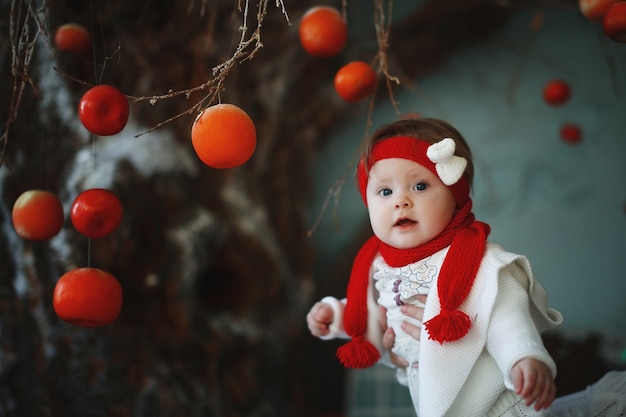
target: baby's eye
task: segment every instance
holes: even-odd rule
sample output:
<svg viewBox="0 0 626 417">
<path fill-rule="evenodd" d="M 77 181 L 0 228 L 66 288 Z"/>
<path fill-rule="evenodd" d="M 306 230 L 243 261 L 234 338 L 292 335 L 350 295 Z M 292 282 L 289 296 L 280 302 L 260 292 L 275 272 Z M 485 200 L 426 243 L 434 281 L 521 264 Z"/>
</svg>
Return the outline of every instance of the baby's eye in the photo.
<svg viewBox="0 0 626 417">
<path fill-rule="evenodd" d="M 380 195 L 385 197 L 390 195 L 392 194 L 392 190 L 387 188 L 383 188 L 385 189 L 381 189 L 379 192 Z"/>
<path fill-rule="evenodd" d="M 423 191 L 428 188 L 428 186 L 427 184 L 423 182 L 419 182 L 414 186 L 414 190 L 419 191 Z"/>
</svg>

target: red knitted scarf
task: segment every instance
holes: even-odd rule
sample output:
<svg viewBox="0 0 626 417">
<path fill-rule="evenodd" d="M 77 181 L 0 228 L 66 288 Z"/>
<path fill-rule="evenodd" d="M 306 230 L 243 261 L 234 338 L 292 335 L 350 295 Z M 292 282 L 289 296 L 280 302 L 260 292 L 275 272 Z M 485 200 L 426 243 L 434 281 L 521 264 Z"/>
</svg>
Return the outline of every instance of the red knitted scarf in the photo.
<svg viewBox="0 0 626 417">
<path fill-rule="evenodd" d="M 441 343 L 454 341 L 464 336 L 469 330 L 471 322 L 467 314 L 458 309 L 470 292 L 484 253 L 487 239 L 490 229 L 487 224 L 476 220 L 471 210 L 472 202 L 469 198 L 446 228 L 438 237 L 423 245 L 410 249 L 396 249 L 382 242 L 375 235 L 363 244 L 354 261 L 347 290 L 347 302 L 344 318 L 344 328 L 352 340 L 339 348 L 336 355 L 344 366 L 352 368 L 364 368 L 375 364 L 380 358 L 379 352 L 366 338 L 368 313 L 367 305 L 370 265 L 379 252 L 387 264 L 393 267 L 400 267 L 423 259 L 445 248 L 450 246 L 438 277 L 437 288 L 441 304 L 441 313 L 424 323 L 430 339 Z"/>
</svg>

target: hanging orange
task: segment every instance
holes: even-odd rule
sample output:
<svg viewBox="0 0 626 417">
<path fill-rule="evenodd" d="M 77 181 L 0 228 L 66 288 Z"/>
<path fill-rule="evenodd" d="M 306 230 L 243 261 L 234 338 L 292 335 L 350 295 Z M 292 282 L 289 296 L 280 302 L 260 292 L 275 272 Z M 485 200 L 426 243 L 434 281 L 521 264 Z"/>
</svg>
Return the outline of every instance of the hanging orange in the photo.
<svg viewBox="0 0 626 417">
<path fill-rule="evenodd" d="M 255 124 L 245 111 L 239 107 L 231 104 L 217 104 L 203 110 L 197 117 L 192 125 L 191 136 L 193 148 L 202 162 L 211 167 L 221 169 L 239 166 L 248 161 L 255 151 L 257 138 Z"/>
<path fill-rule="evenodd" d="M 373 93 L 376 87 L 377 77 L 375 72 L 370 65 L 361 61 L 354 61 L 341 68 L 336 74 L 334 81 L 334 87 L 338 94 L 347 102 L 357 102 L 367 97 Z"/>
<path fill-rule="evenodd" d="M 53 294 L 53 306 L 59 318 L 69 323 L 83 327 L 97 327 L 109 324 L 116 320 L 121 310 L 123 295 L 121 286 L 117 279 L 109 273 L 96 268 L 79 268 L 66 272 L 57 282 Z"/>
<path fill-rule="evenodd" d="M 317 6 L 307 10 L 300 21 L 299 30 L 300 43 L 307 53 L 313 56 L 322 58 L 334 56 L 341 52 L 346 43 L 348 34 L 347 30 L 347 26 L 340 13 L 337 9 L 327 6 Z"/>
</svg>

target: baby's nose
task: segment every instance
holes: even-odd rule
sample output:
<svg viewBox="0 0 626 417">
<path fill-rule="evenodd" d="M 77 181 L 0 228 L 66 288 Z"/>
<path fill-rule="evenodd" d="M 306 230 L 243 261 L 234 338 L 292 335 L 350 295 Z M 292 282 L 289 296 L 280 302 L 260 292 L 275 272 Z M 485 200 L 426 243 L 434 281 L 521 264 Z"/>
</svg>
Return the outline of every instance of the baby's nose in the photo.
<svg viewBox="0 0 626 417">
<path fill-rule="evenodd" d="M 400 193 L 397 197 L 395 205 L 399 208 L 405 208 L 410 207 L 412 203 L 410 199 L 410 198 L 407 197 L 405 193 Z"/>
</svg>

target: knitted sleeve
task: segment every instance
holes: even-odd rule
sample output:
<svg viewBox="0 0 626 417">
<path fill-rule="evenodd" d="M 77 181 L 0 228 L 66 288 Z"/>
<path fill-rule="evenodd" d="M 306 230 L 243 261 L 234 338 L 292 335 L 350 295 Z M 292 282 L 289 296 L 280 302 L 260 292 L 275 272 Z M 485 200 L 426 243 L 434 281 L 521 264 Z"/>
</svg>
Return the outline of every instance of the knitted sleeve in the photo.
<svg viewBox="0 0 626 417">
<path fill-rule="evenodd" d="M 531 315 L 529 297 L 520 275 L 526 273 L 515 263 L 511 263 L 500 270 L 498 285 L 498 291 L 487 335 L 487 349 L 496 362 L 504 377 L 506 388 L 513 389 L 510 372 L 514 364 L 522 358 L 534 358 L 544 363 L 551 369 L 553 376 L 556 376 L 556 366 L 543 344 L 539 331 L 536 326 Z"/>
</svg>

